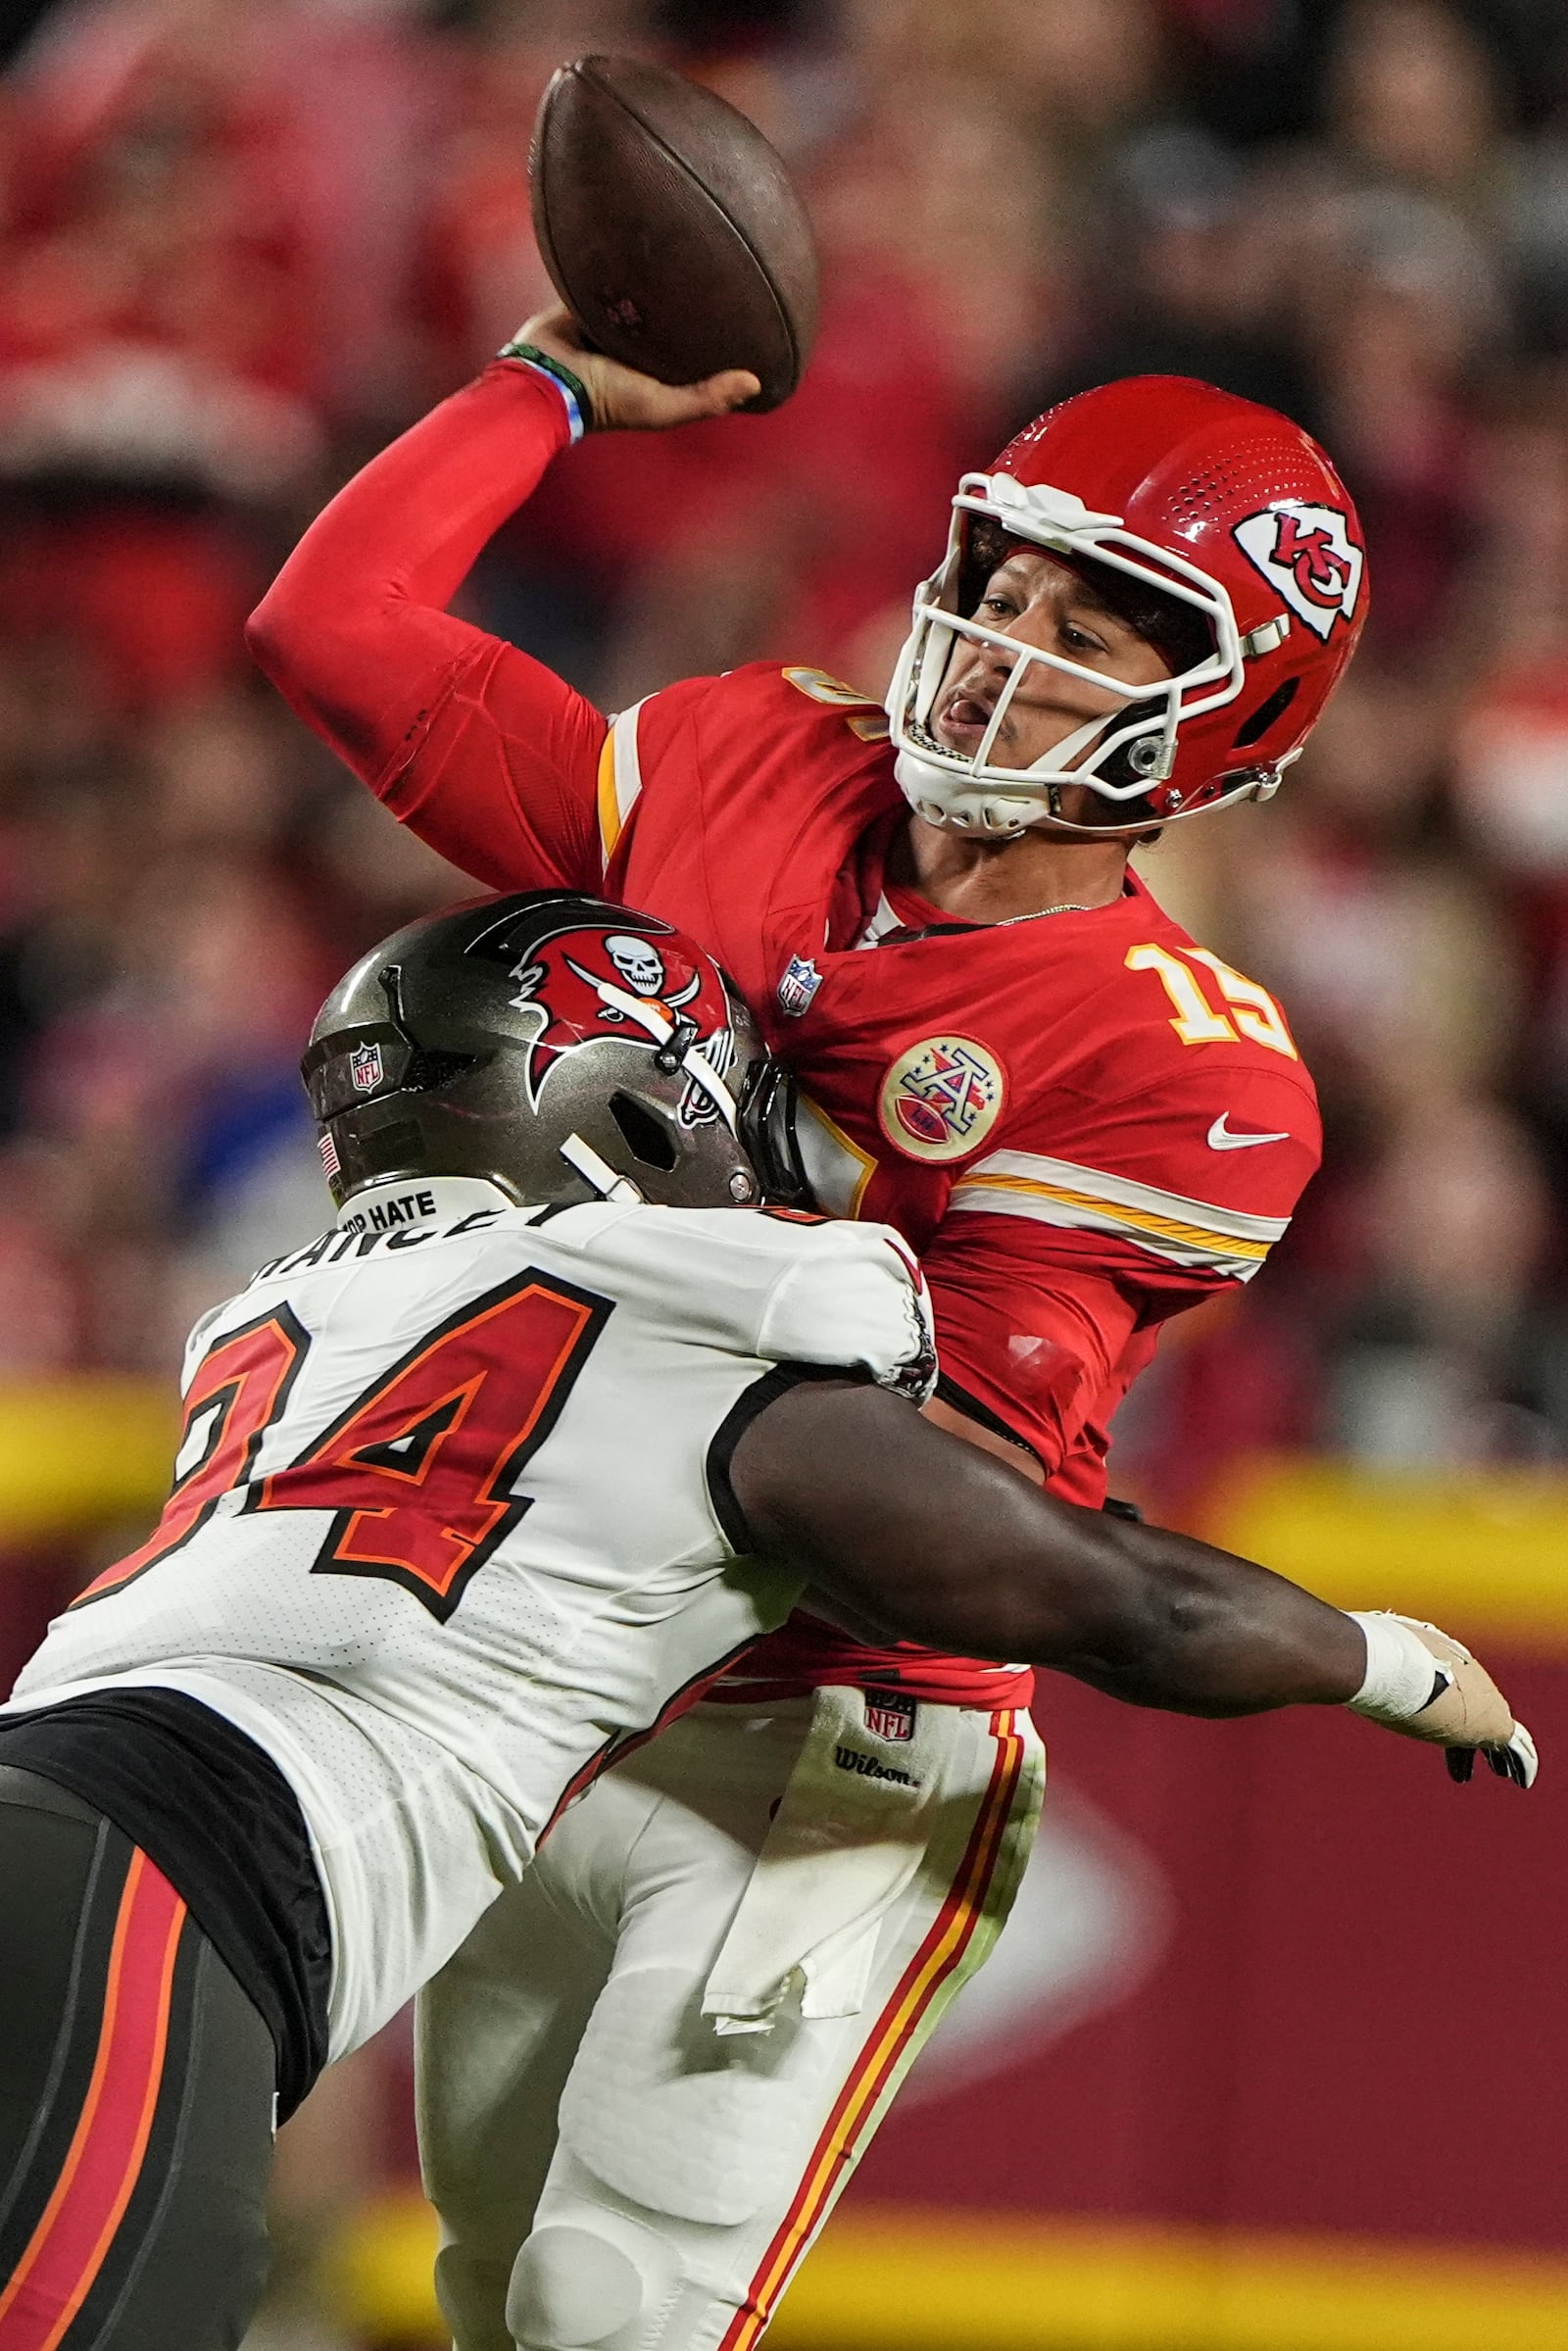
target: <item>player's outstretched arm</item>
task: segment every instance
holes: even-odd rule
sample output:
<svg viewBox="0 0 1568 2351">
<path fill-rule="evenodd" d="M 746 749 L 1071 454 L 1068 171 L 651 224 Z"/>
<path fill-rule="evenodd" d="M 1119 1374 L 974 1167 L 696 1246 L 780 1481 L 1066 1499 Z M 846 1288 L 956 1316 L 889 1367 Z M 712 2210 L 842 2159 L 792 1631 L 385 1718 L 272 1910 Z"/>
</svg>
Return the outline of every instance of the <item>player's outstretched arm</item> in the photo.
<svg viewBox="0 0 1568 2351">
<path fill-rule="evenodd" d="M 1348 1704 L 1387 1726 L 1471 1755 L 1481 1748 L 1502 1775 L 1530 1784 L 1535 1751 L 1486 1672 L 1446 1636 L 1397 1617 L 1348 1615 L 1264 1568 L 1187 1537 L 1058 1501 L 880 1390 L 826 1380 L 804 1382 L 782 1394 L 739 1438 L 728 1468 L 733 1493 L 760 1548 L 791 1557 L 832 1597 L 881 1632 L 962 1652 L 1057 1668 L 1133 1703 L 1220 1718 L 1295 1704 Z"/>
<path fill-rule="evenodd" d="M 505 355 L 382 451 L 347 484 L 310 526 L 249 622 L 246 639 L 256 661 L 300 716 L 431 847 L 493 887 L 595 887 L 600 874 L 593 809 L 606 718 L 547 667 L 446 610 L 491 536 L 530 496 L 552 460 L 588 425 L 670 425 L 723 413 L 755 392 L 756 377 L 734 369 L 691 387 L 667 387 L 585 350 L 571 314 L 558 308 L 529 320 L 508 354 L 530 344 L 547 366 Z"/>
<path fill-rule="evenodd" d="M 392 442 L 354 476 L 311 524 L 248 622 L 247 643 L 259 665 L 295 710 L 360 776 L 383 797 L 403 772 L 438 711 L 450 726 L 482 698 L 495 660 L 528 661 L 446 610 L 494 531 L 531 495 L 551 461 L 572 438 L 571 413 L 560 386 L 531 367 L 496 365 Z M 526 734 L 559 759 L 555 736 L 570 723 L 577 697 L 538 664 L 529 664 L 538 706 Z M 605 722 L 584 704 L 577 724 L 586 741 L 572 748 L 590 772 Z M 466 763 L 506 773 L 492 746 Z M 456 684 L 471 674 L 473 683 L 453 709 Z M 506 838 L 507 811 L 496 810 L 493 829 Z"/>
</svg>

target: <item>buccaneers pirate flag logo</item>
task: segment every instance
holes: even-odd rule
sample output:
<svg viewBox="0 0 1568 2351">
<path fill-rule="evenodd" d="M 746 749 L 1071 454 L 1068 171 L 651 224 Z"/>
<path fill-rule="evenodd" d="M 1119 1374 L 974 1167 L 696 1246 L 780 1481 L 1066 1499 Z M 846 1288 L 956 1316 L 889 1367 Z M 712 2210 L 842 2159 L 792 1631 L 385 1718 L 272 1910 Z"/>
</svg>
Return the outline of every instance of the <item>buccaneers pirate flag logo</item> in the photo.
<svg viewBox="0 0 1568 2351">
<path fill-rule="evenodd" d="M 619 927 L 608 917 L 602 922 L 574 923 L 532 943 L 510 974 L 516 987 L 513 1007 L 537 1017 L 536 1033 L 530 1041 L 527 1085 L 535 1106 L 556 1060 L 586 1041 L 612 1035 L 654 1052 L 669 1042 L 698 1046 L 717 1076 L 724 1076 L 736 1053 L 727 1000 L 712 968 L 693 965 L 666 927 L 641 917 L 635 930 Z M 690 1125 L 717 1114 L 710 1097 L 698 1086 L 689 1086 L 678 1114 Z"/>
<path fill-rule="evenodd" d="M 1338 510 L 1299 501 L 1283 501 L 1237 523 L 1234 534 L 1243 551 L 1300 619 L 1326 642 L 1337 623 L 1353 620 L 1364 567 L 1364 553 L 1350 536 L 1347 516 Z"/>
</svg>

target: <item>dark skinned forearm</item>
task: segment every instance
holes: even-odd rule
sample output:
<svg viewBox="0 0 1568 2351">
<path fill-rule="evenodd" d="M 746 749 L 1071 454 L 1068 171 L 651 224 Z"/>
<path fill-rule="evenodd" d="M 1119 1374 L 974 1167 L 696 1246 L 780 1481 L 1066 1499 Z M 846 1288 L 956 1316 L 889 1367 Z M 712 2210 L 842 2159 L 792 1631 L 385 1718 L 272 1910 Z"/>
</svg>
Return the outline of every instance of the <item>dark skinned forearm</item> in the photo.
<svg viewBox="0 0 1568 2351">
<path fill-rule="evenodd" d="M 1189 1538 L 1057 1501 L 879 1390 L 835 1381 L 808 1381 L 783 1394 L 741 1437 L 730 1464 L 733 1488 L 760 1548 L 790 1558 L 859 1623 L 889 1635 L 969 1654 L 1052 1666 L 1130 1702 L 1212 1717 L 1242 1714 L 1297 1703 L 1342 1704 L 1358 1690 L 1365 1667 L 1365 1640 L 1354 1621 L 1266 1569 Z"/>
</svg>

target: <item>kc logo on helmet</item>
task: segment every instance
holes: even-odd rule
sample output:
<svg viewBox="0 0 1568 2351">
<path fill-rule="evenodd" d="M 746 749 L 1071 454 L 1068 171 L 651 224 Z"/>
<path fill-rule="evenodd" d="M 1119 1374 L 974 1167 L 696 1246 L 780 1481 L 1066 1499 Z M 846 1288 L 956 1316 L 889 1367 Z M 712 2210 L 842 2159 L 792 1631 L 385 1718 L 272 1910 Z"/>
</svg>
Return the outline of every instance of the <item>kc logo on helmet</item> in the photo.
<svg viewBox="0 0 1568 2351">
<path fill-rule="evenodd" d="M 1364 568 L 1364 551 L 1351 539 L 1347 516 L 1338 510 L 1298 501 L 1283 501 L 1237 523 L 1233 534 L 1246 555 L 1297 614 L 1326 642 L 1337 623 L 1353 620 Z"/>
</svg>

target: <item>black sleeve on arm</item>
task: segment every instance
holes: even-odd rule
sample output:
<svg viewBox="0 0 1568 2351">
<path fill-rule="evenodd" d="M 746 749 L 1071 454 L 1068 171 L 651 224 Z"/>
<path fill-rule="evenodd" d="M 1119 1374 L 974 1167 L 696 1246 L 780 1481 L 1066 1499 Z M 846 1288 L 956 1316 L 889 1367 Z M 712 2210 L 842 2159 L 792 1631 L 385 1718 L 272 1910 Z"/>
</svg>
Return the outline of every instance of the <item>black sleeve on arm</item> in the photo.
<svg viewBox="0 0 1568 2351">
<path fill-rule="evenodd" d="M 936 1399 L 983 1429 L 1004 1441 L 1045 1469 L 1050 1465 L 1042 1461 L 1038 1450 L 1002 1417 L 944 1371 L 939 1374 L 935 1391 Z"/>
<path fill-rule="evenodd" d="M 1060 1669 L 1133 1702 L 1208 1715 L 1245 1713 L 1296 1702 L 1342 1703 L 1356 1691 L 1364 1670 L 1364 1638 L 1352 1620 L 1269 1571 L 1191 1539 L 1054 1499 L 975 1446 L 933 1426 L 906 1401 L 832 1372 L 785 1367 L 751 1388 L 726 1424 L 724 1488 L 745 1546 L 790 1559 L 823 1591 L 889 1635 L 981 1657 L 1018 1659 Z"/>
<path fill-rule="evenodd" d="M 782 1396 L 803 1383 L 826 1381 L 850 1389 L 871 1385 L 870 1373 L 858 1373 L 851 1367 L 781 1362 L 746 1389 L 725 1417 L 710 1442 L 707 1457 L 707 1479 L 711 1501 L 722 1532 L 738 1553 L 749 1556 L 769 1547 L 755 1537 L 732 1484 L 731 1467 L 735 1448 L 753 1422 Z"/>
</svg>

